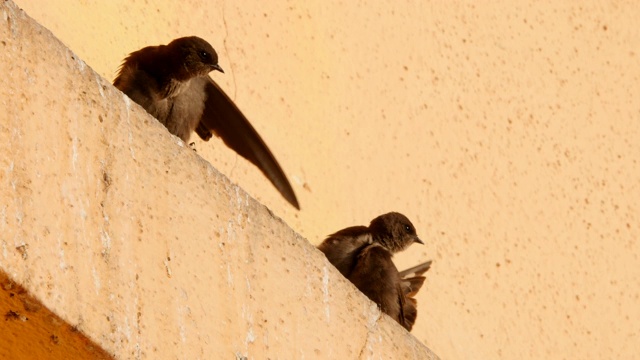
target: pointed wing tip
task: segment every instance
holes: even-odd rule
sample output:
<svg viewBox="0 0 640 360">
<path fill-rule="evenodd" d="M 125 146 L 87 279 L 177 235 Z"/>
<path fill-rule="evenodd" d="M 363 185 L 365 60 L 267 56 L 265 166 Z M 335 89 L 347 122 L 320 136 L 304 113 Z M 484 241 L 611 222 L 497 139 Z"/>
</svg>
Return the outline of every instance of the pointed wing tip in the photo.
<svg viewBox="0 0 640 360">
<path fill-rule="evenodd" d="M 258 167 L 272 184 L 273 184 L 282 197 L 294 207 L 298 210 L 300 210 L 300 205 L 291 185 L 287 179 L 284 173 L 277 163 L 275 163 L 277 171 L 267 171 L 267 169 L 261 166 Z"/>
<path fill-rule="evenodd" d="M 298 210 L 300 210 L 300 207 L 297 199 L 295 195 L 292 191 L 290 194 L 286 194 L 284 193 L 282 194 L 287 201 L 294 207 Z"/>
<path fill-rule="evenodd" d="M 417 272 L 416 270 L 417 275 L 421 275 L 429 270 L 431 266 L 433 261 L 431 260 L 429 260 L 419 266 L 421 267 Z"/>
</svg>

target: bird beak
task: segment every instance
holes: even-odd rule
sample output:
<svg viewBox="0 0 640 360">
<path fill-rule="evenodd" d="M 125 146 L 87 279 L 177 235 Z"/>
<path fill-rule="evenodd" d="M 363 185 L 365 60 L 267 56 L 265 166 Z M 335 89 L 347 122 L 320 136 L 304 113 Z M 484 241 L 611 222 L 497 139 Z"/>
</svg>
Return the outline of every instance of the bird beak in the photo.
<svg viewBox="0 0 640 360">
<path fill-rule="evenodd" d="M 417 237 L 415 237 L 414 242 L 424 245 L 424 242 Z"/>
<path fill-rule="evenodd" d="M 213 66 L 212 64 L 212 68 L 215 70 L 220 71 L 218 72 L 224 73 L 224 71 L 218 64 L 214 64 Z"/>
</svg>

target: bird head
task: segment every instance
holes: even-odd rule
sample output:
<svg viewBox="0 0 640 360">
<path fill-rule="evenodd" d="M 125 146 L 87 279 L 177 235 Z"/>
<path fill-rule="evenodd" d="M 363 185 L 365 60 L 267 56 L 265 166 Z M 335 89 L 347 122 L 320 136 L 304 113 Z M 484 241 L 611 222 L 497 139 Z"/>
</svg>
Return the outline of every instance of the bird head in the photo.
<svg viewBox="0 0 640 360">
<path fill-rule="evenodd" d="M 396 212 L 392 212 L 377 217 L 371 221 L 369 228 L 375 241 L 387 248 L 390 252 L 395 253 L 405 249 L 414 243 L 424 244 L 417 236 L 415 228 L 409 219 L 404 215 Z"/>
<path fill-rule="evenodd" d="M 185 77 L 189 78 L 196 77 L 205 76 L 210 72 L 216 70 L 225 73 L 218 63 L 218 56 L 216 52 L 210 44 L 199 37 L 192 36 L 177 39 L 171 42 L 168 46 L 173 49 L 179 49 L 180 59 L 182 63 Z"/>
</svg>

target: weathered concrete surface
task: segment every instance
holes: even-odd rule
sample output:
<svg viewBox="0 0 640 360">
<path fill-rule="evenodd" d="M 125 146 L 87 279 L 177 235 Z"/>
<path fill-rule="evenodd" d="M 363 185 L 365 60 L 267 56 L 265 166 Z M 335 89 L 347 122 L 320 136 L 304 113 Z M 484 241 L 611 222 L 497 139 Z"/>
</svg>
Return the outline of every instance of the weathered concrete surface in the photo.
<svg viewBox="0 0 640 360">
<path fill-rule="evenodd" d="M 3 107 L 0 134 L 0 269 L 69 325 L 83 333 L 108 353 L 120 359 L 225 359 L 246 356 L 250 358 L 378 358 L 436 358 L 425 346 L 387 317 L 337 273 L 320 252 L 166 130 L 163 126 L 111 85 L 57 39 L 8 0 L 0 4 L 0 100 Z M 19 359 L 25 352 L 12 353 L 12 346 L 0 346 L 2 358 Z M 32 346 L 53 346 L 36 342 Z"/>
</svg>

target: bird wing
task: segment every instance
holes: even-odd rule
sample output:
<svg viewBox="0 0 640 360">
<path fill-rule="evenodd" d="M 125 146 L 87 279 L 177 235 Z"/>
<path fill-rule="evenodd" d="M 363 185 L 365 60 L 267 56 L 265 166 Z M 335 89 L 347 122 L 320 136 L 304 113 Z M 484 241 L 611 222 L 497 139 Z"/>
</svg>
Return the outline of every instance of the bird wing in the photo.
<svg viewBox="0 0 640 360">
<path fill-rule="evenodd" d="M 422 274 L 429 270 L 432 263 L 431 260 L 405 270 L 399 273 L 401 279 L 402 287 L 402 291 L 407 297 L 411 297 L 415 296 L 422 286 L 426 278 Z"/>
<path fill-rule="evenodd" d="M 402 293 L 408 297 L 414 297 L 423 285 L 426 278 L 423 276 L 415 276 L 417 277 L 406 278 L 402 278 L 401 283 Z"/>
<path fill-rule="evenodd" d="M 367 227 L 361 226 L 357 227 L 352 227 L 341 230 L 330 236 L 321 243 L 318 247 L 325 255 L 329 261 L 333 265 L 340 271 L 342 275 L 348 278 L 353 269 L 356 264 L 356 258 L 361 250 L 366 246 L 371 245 L 371 237 Z"/>
<path fill-rule="evenodd" d="M 414 274 L 417 276 L 421 275 L 430 269 L 432 262 L 432 260 L 430 260 L 425 262 L 408 269 L 401 271 L 399 274 L 401 278 L 405 278 L 406 276 Z"/>
<path fill-rule="evenodd" d="M 404 299 L 397 270 L 391 258 L 392 256 L 388 250 L 379 244 L 374 244 L 366 247 L 360 251 L 357 257 L 357 263 L 348 278 L 356 287 L 379 306 L 381 310 L 405 327 L 404 317 L 403 313 Z"/>
<path fill-rule="evenodd" d="M 279 191 L 285 199 L 298 209 L 300 209 L 296 196 L 288 180 L 280 166 L 265 143 L 243 114 L 233 102 L 224 92 L 209 76 L 193 79 L 195 86 L 203 86 L 206 93 L 205 106 L 195 133 L 207 142 L 213 133 L 222 139 L 225 144 L 258 167 Z"/>
<path fill-rule="evenodd" d="M 426 278 L 422 274 L 429 270 L 432 263 L 432 261 L 428 261 L 398 273 L 401 279 L 399 287 L 399 294 L 402 312 L 400 313 L 403 320 L 401 323 L 410 331 L 415 323 L 417 316 L 417 302 L 414 297 L 422 287 Z"/>
<path fill-rule="evenodd" d="M 417 318 L 417 301 L 413 298 L 407 297 L 403 294 L 399 288 L 398 297 L 401 311 L 399 318 L 401 320 L 398 322 L 410 332 Z"/>
</svg>

